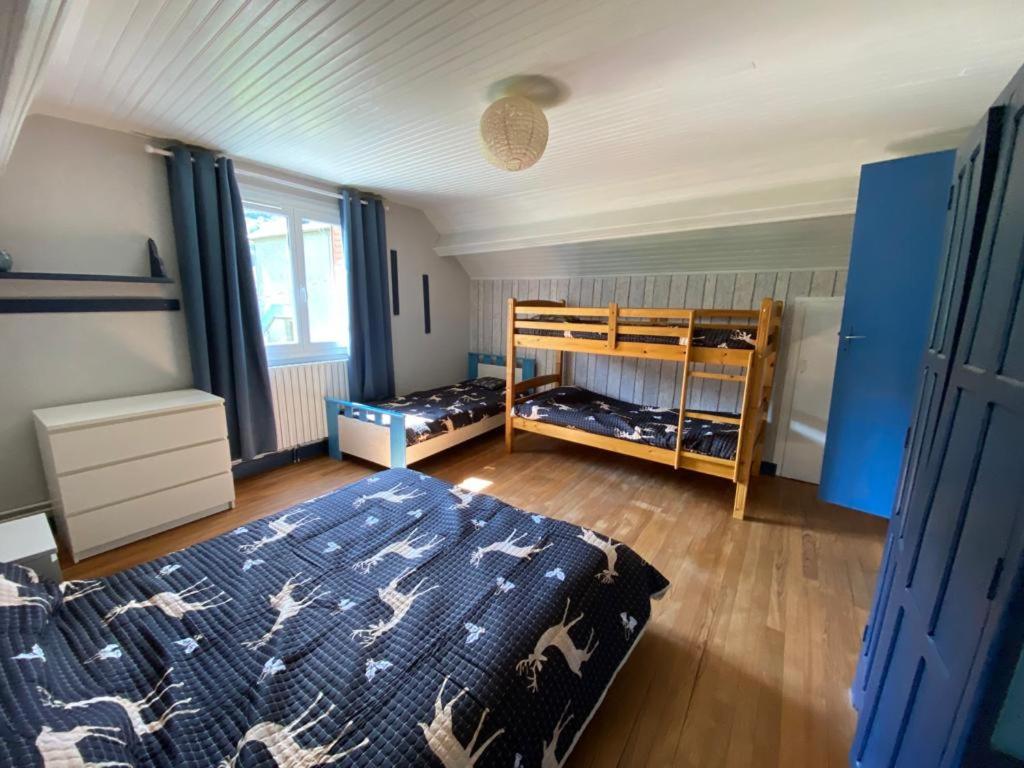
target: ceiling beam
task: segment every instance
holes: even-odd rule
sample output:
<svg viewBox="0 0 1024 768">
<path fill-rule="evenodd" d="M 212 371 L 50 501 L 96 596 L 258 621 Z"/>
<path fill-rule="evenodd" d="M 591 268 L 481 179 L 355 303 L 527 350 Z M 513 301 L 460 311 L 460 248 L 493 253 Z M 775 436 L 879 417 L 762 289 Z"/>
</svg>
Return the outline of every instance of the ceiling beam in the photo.
<svg viewBox="0 0 1024 768">
<path fill-rule="evenodd" d="M 62 24 L 67 14 L 68 0 L 3 0 L 0 4 L 0 29 L 5 31 L 0 38 L 0 174 L 6 168 L 22 125 L 41 82 L 43 71 L 55 45 Z"/>
</svg>

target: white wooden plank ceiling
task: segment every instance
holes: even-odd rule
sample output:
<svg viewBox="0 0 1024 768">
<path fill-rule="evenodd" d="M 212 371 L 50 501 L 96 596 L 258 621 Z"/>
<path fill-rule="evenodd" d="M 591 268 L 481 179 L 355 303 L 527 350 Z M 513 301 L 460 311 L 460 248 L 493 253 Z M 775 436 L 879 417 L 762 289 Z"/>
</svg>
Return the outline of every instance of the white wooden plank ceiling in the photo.
<svg viewBox="0 0 1024 768">
<path fill-rule="evenodd" d="M 956 132 L 972 124 L 1021 62 L 1024 51 L 1024 12 L 1019 0 L 865 0 L 843 3 L 808 0 L 696 2 L 689 0 L 307 0 L 81 0 L 73 5 L 34 110 L 83 122 L 202 143 L 248 160 L 377 191 L 425 210 L 441 235 L 438 252 L 459 255 L 760 222 L 850 213 L 860 164 L 955 143 Z M 551 137 L 546 154 L 534 168 L 516 175 L 492 168 L 479 155 L 477 125 L 491 83 L 516 74 L 544 74 L 566 85 L 569 98 L 548 110 Z"/>
<path fill-rule="evenodd" d="M 565 277 L 579 275 L 651 275 L 677 272 L 682 268 L 692 272 L 822 269 L 846 268 L 849 261 L 853 216 L 846 214 L 784 221 L 683 231 L 654 235 L 566 243 L 517 249 L 510 251 L 459 255 L 459 260 L 470 275 L 477 278 Z"/>
<path fill-rule="evenodd" d="M 67 0 L 51 0 L 47 3 L 36 0 L 4 0 L 0 5 L 0 173 L 5 169 L 22 125 L 39 87 L 48 58 L 56 42 L 67 8 Z"/>
</svg>

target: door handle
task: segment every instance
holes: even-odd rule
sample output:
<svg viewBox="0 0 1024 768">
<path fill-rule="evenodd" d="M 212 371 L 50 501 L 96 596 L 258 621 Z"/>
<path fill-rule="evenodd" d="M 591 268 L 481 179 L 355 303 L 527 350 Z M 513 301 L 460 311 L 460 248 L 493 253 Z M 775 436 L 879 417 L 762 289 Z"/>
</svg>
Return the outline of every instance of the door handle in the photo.
<svg viewBox="0 0 1024 768">
<path fill-rule="evenodd" d="M 856 340 L 868 338 L 863 335 L 841 335 L 840 338 L 844 341 Z"/>
</svg>

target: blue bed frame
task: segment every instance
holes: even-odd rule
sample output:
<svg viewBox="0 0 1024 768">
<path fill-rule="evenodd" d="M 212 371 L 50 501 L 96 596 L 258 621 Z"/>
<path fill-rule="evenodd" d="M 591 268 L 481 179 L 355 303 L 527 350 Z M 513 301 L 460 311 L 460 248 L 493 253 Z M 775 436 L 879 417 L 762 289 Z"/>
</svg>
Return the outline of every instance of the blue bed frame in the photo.
<svg viewBox="0 0 1024 768">
<path fill-rule="evenodd" d="M 379 417 L 386 415 L 389 419 L 391 468 L 406 467 L 406 436 L 405 417 L 402 413 L 366 404 L 335 398 L 325 398 L 325 402 L 329 453 L 331 457 L 339 461 L 344 459 L 339 434 L 338 417 L 341 416 L 384 426 Z M 506 366 L 506 356 L 480 353 L 468 353 L 468 378 L 477 378 L 480 364 Z M 536 360 L 515 357 L 514 365 L 522 370 L 522 380 L 534 378 L 536 374 Z"/>
</svg>

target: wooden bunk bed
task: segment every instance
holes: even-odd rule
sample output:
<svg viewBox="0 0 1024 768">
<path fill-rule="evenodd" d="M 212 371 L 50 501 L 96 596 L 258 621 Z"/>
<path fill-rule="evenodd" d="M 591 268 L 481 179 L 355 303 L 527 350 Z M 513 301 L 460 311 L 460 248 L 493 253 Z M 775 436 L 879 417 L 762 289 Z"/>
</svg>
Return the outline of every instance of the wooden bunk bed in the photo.
<svg viewBox="0 0 1024 768">
<path fill-rule="evenodd" d="M 507 304 L 507 358 L 513 359 L 521 348 L 553 350 L 555 362 L 554 372 L 514 383 L 509 375 L 506 391 L 506 448 L 512 452 L 515 429 L 531 432 L 728 479 L 736 483 L 733 517 L 743 519 L 750 476 L 759 474 L 767 415 L 775 372 L 783 304 L 766 297 L 755 310 L 723 309 L 629 308 L 612 303 L 601 307 L 567 307 L 564 301 L 518 300 L 512 298 Z M 517 414 L 515 407 L 536 396 L 544 387 L 563 386 L 563 355 L 567 352 L 674 361 L 682 363 L 678 417 L 674 449 L 612 437 Z M 739 383 L 742 394 L 739 414 L 733 416 L 686 409 L 687 383 L 693 378 Z M 733 457 L 729 458 L 684 449 L 684 423 L 685 419 L 738 426 Z M 694 369 L 695 364 L 741 370 L 733 373 Z M 701 346 L 710 335 L 715 346 Z M 738 340 L 736 349 L 722 338 Z"/>
</svg>

